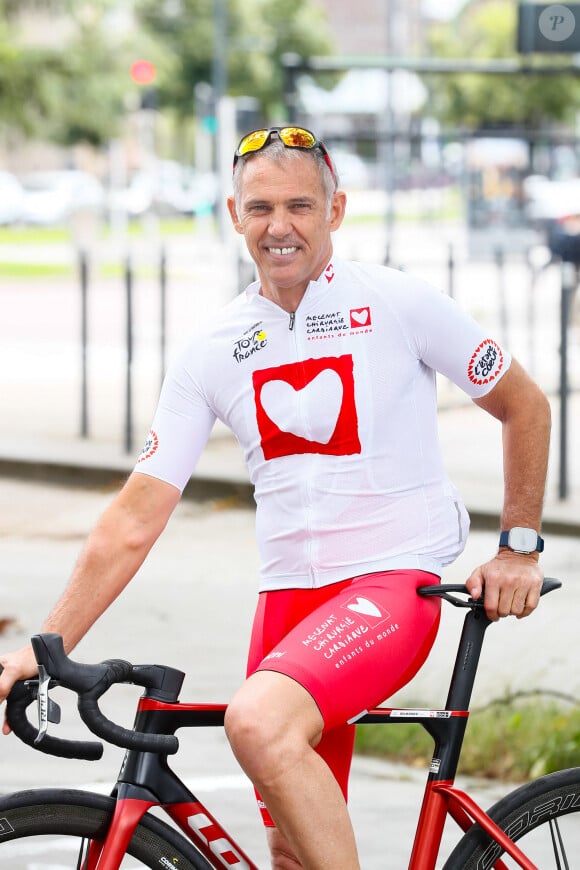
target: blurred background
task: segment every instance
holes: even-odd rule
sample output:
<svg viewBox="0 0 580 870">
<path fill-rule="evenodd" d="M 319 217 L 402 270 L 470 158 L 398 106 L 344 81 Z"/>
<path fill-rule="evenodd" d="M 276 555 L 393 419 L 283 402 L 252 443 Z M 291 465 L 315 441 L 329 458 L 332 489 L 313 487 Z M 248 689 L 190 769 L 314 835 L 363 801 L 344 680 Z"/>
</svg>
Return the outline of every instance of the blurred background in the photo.
<svg viewBox="0 0 580 870">
<path fill-rule="evenodd" d="M 453 296 L 512 349 L 561 408 L 561 450 L 568 454 L 568 401 L 580 388 L 577 285 L 580 256 L 580 25 L 574 7 L 499 0 L 295 0 L 7 0 L 0 0 L 0 349 L 3 408 L 0 442 L 5 454 L 30 439 L 88 439 L 131 455 L 148 429 L 167 362 L 196 325 L 253 279 L 253 268 L 228 224 L 223 205 L 230 188 L 232 152 L 241 134 L 260 125 L 292 122 L 312 128 L 330 147 L 349 198 L 348 218 L 336 238 L 337 254 L 384 263 L 417 273 Z M 449 386 L 443 386 L 441 406 L 463 401 Z M 568 488 L 565 456 L 561 494 Z"/>
</svg>

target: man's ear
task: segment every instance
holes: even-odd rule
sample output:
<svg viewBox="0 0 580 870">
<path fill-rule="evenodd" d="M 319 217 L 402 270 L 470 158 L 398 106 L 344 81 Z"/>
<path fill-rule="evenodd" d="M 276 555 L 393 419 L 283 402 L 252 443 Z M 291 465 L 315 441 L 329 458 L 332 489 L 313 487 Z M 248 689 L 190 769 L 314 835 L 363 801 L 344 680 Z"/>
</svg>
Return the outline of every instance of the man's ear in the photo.
<svg viewBox="0 0 580 870">
<path fill-rule="evenodd" d="M 243 229 L 238 217 L 234 199 L 233 195 L 227 198 L 227 205 L 231 220 L 234 228 L 237 233 L 243 234 Z"/>
<path fill-rule="evenodd" d="M 333 231 L 337 230 L 341 225 L 345 215 L 346 205 L 346 194 L 344 191 L 339 189 L 334 193 L 331 206 L 330 219 L 330 230 Z"/>
</svg>

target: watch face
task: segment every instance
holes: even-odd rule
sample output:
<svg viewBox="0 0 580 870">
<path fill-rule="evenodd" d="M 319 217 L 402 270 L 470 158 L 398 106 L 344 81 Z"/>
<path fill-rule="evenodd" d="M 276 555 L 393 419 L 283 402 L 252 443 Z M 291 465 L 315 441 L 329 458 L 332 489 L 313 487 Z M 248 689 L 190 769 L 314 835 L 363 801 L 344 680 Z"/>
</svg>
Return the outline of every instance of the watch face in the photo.
<svg viewBox="0 0 580 870">
<path fill-rule="evenodd" d="M 524 553 L 531 553 L 535 551 L 537 546 L 537 533 L 532 529 L 516 527 L 510 530 L 508 540 L 508 545 L 513 551 Z"/>
</svg>

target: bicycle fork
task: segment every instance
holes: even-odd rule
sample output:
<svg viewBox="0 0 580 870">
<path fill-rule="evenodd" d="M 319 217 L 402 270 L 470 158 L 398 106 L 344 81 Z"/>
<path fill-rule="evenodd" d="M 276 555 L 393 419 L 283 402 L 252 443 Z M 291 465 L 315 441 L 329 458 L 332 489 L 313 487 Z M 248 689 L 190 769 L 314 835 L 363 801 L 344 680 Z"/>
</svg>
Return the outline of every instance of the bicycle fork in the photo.
<svg viewBox="0 0 580 870">
<path fill-rule="evenodd" d="M 91 842 L 83 862 L 79 862 L 79 870 L 118 870 L 137 826 L 151 807 L 160 806 L 213 867 L 222 867 L 226 870 L 257 870 L 256 866 L 205 807 L 187 788 L 169 767 L 166 754 L 127 750 L 113 795 L 117 801 L 104 842 Z M 173 734 L 194 712 L 200 725 L 222 725 L 225 707 L 198 705 L 160 703 L 143 696 L 139 702 L 136 723 L 137 730 L 147 733 Z"/>
<path fill-rule="evenodd" d="M 149 799 L 138 792 L 142 791 L 138 786 L 120 783 L 116 800 L 116 806 L 103 842 L 91 841 L 84 856 L 79 856 L 78 870 L 119 870 L 135 830 L 143 817 L 151 807 L 161 805 L 158 799 Z M 206 857 L 212 866 L 220 866 L 227 870 L 258 870 L 249 858 L 226 833 L 215 819 L 200 802 L 192 796 L 190 800 L 162 805 L 166 812 L 196 846 L 200 853 Z M 167 866 L 178 866 L 178 858 L 167 855 Z"/>
<path fill-rule="evenodd" d="M 79 856 L 79 870 L 119 870 L 133 834 L 137 826 L 147 811 L 154 805 L 157 801 L 132 798 L 122 794 L 131 787 L 121 785 L 114 811 L 104 842 L 90 841 L 85 857 Z"/>
</svg>

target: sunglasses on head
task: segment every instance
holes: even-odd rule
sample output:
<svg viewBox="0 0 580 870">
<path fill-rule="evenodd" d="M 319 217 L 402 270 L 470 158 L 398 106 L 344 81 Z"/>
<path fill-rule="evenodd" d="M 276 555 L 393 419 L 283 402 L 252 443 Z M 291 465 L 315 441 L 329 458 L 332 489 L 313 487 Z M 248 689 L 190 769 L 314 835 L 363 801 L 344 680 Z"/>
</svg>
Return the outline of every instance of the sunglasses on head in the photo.
<svg viewBox="0 0 580 870">
<path fill-rule="evenodd" d="M 336 178 L 333 166 L 328 152 L 323 142 L 316 137 L 314 133 L 302 127 L 290 126 L 260 129 L 246 134 L 240 141 L 234 155 L 233 167 L 234 171 L 240 157 L 262 150 L 270 143 L 275 134 L 286 147 L 305 150 L 319 149 L 336 183 Z"/>
</svg>

